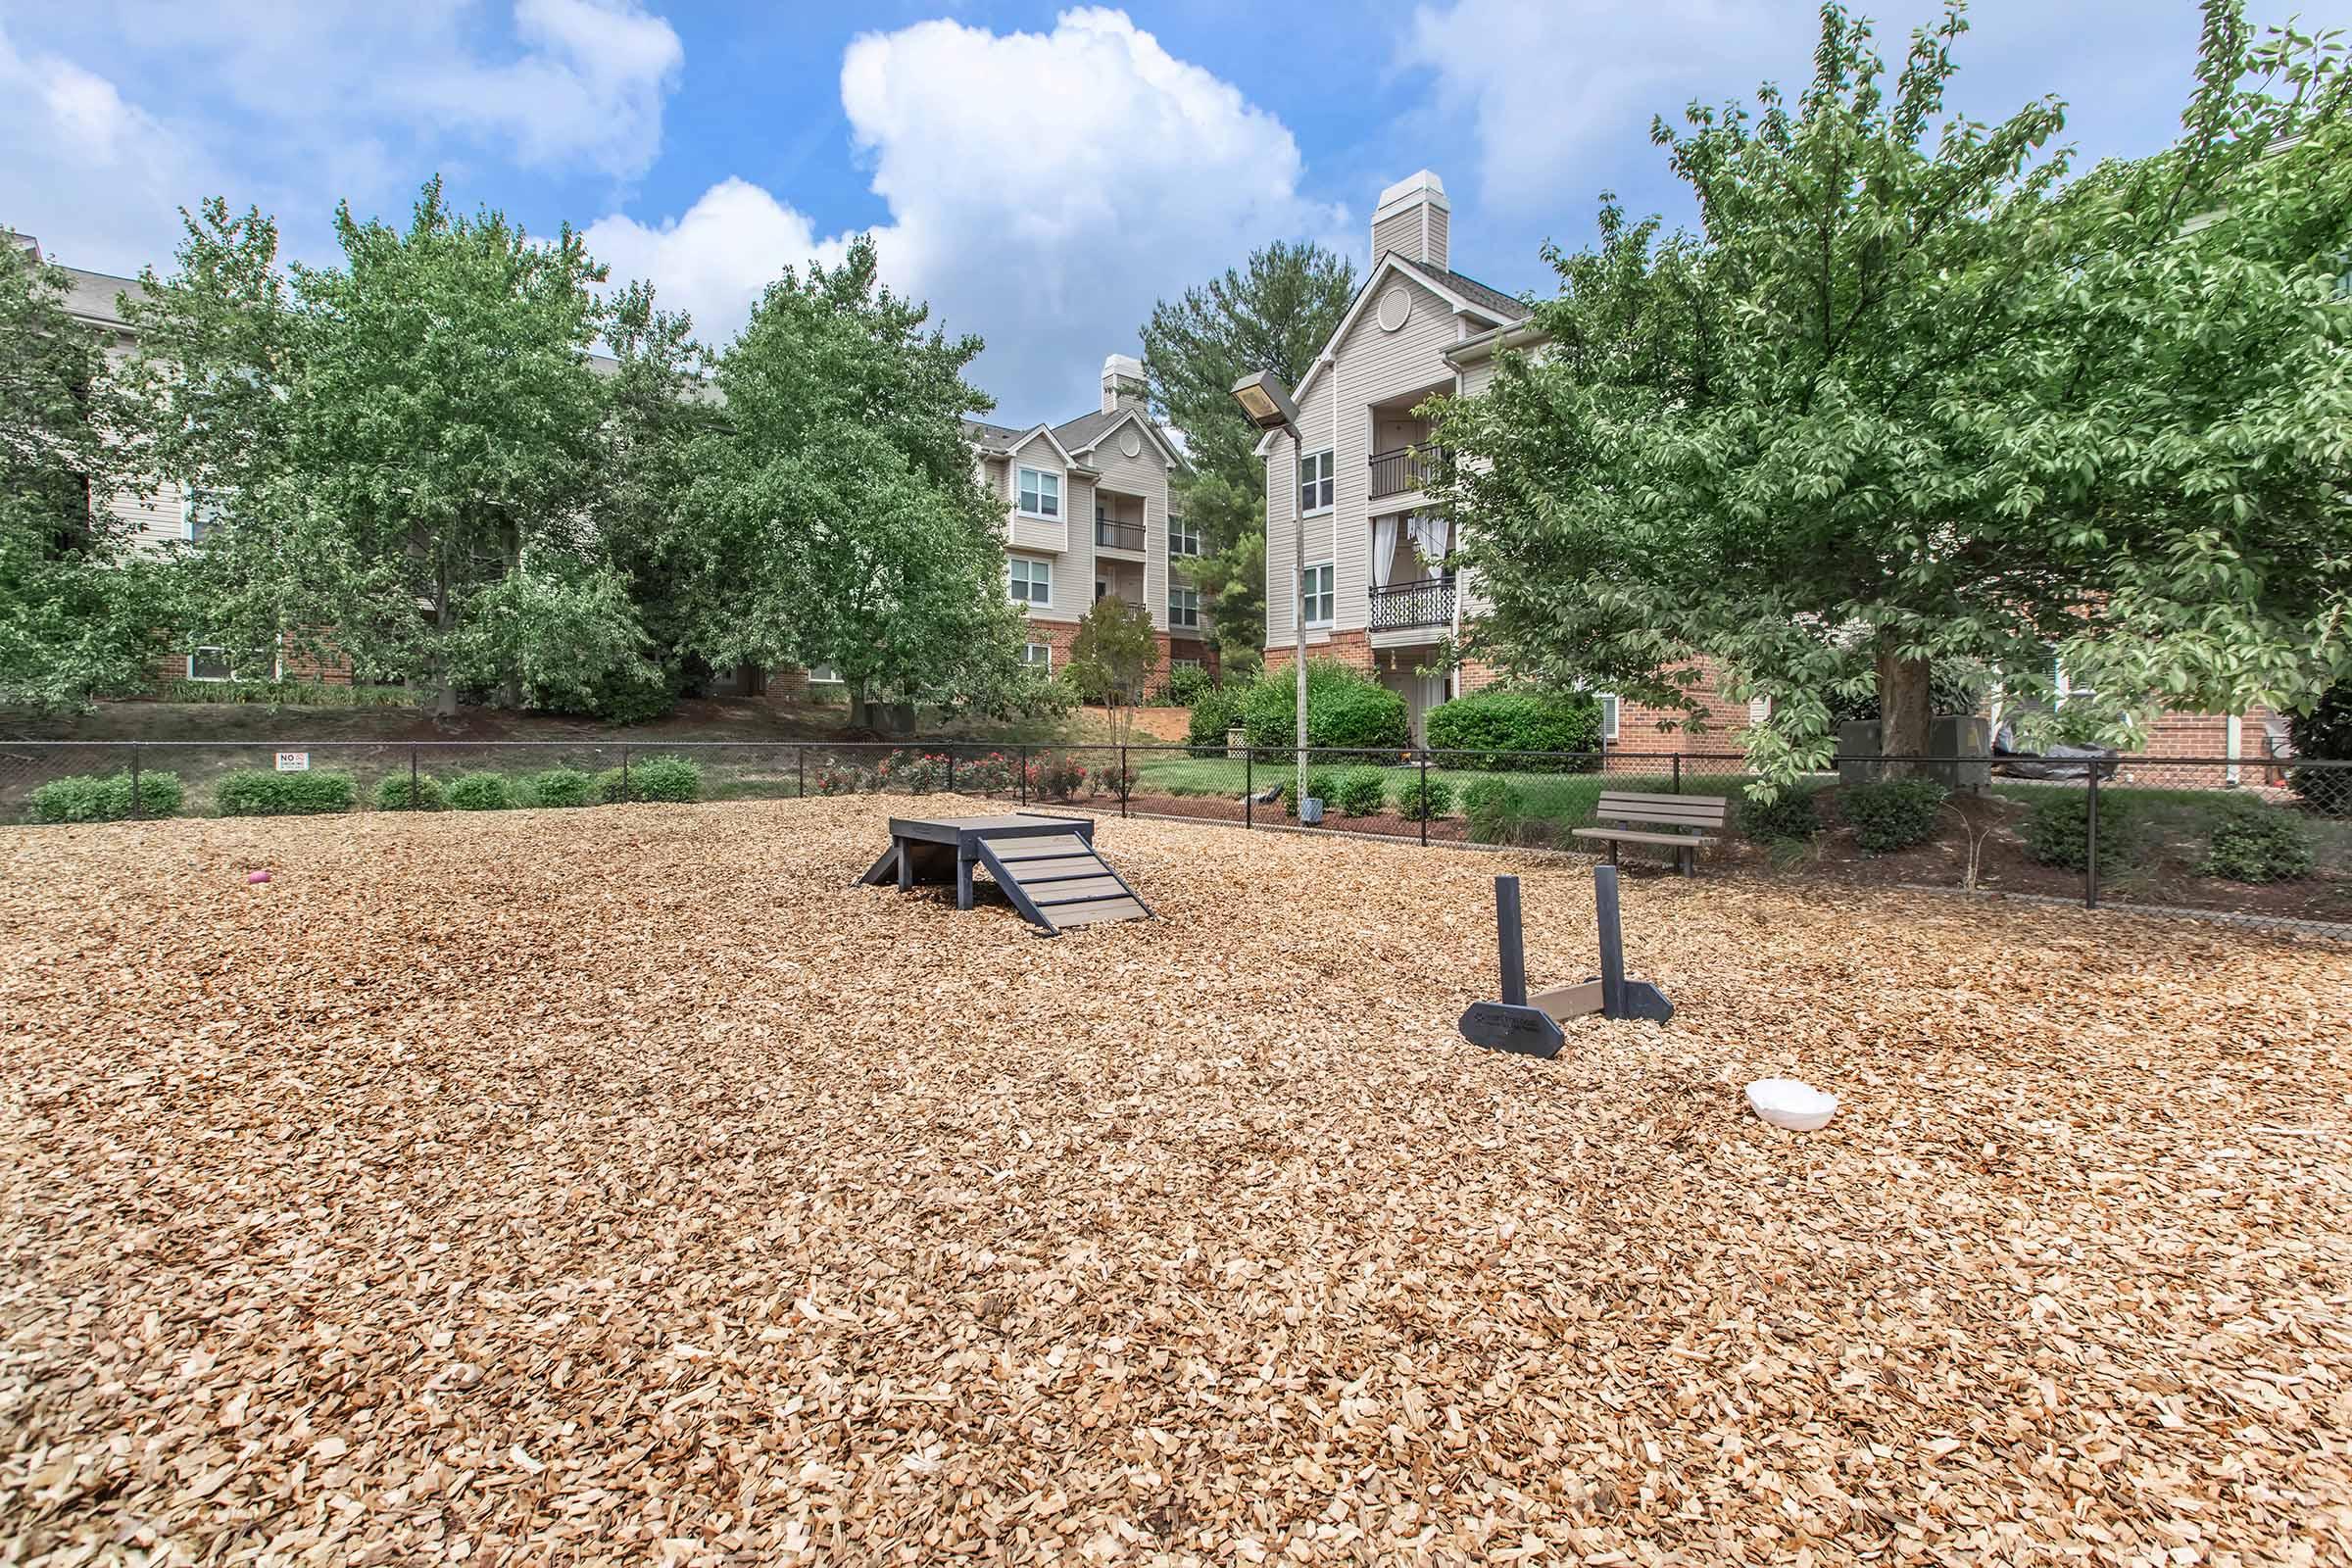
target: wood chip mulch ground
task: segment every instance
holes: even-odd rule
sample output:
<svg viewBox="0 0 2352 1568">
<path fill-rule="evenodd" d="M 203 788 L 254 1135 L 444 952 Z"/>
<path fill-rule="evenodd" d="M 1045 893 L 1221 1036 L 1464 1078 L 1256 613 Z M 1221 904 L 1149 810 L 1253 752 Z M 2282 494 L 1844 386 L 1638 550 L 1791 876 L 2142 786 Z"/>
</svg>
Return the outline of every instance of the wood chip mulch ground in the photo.
<svg viewBox="0 0 2352 1568">
<path fill-rule="evenodd" d="M 1478 1053 L 1451 1033 L 1460 1007 L 1494 989 L 1489 857 L 1108 819 L 1099 842 L 1162 917 L 1036 941 L 1010 911 L 851 885 L 882 846 L 883 801 L 844 799 L 461 817 L 226 821 L 5 831 L 0 906 L 0 1562 L 822 1562 L 2340 1563 L 2352 1558 L 2352 966 L 2346 948 L 2208 928 L 1852 890 L 1643 878 L 1628 887 L 1628 957 L 1677 1004 L 1669 1026 L 1584 1020 L 1554 1062 Z M 1591 881 L 1573 862 L 1526 859 L 1532 971 L 1541 982 L 1591 972 Z M 1787 1072 L 1844 1098 L 1826 1131 L 1788 1135 L 1744 1113 L 1740 1085 Z"/>
</svg>

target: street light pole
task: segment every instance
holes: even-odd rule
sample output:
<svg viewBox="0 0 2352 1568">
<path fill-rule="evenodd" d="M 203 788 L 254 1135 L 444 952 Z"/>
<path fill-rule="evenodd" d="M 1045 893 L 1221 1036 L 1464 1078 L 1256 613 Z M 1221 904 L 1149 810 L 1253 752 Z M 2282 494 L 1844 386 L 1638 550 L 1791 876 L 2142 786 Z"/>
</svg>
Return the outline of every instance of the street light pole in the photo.
<svg viewBox="0 0 2352 1568">
<path fill-rule="evenodd" d="M 1305 610 L 1303 517 L 1294 512 L 1294 585 L 1293 602 L 1295 700 L 1295 763 L 1293 805 L 1302 824 L 1305 819 L 1303 803 L 1306 797 L 1308 714 L 1304 621 Z M 1293 439 L 1295 499 L 1297 463 L 1303 457 L 1303 443 L 1297 426 L 1298 411 L 1287 387 L 1269 371 L 1258 371 L 1239 381 L 1232 393 L 1253 424 L 1268 433 L 1285 432 Z"/>
</svg>

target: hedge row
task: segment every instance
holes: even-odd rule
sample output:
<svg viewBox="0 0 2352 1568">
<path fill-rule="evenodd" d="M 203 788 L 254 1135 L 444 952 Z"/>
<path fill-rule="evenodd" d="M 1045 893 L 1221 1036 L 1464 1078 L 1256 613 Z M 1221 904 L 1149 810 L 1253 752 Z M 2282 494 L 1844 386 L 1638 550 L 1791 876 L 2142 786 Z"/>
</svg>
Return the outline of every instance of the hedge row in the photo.
<svg viewBox="0 0 2352 1568">
<path fill-rule="evenodd" d="M 559 766 L 514 781 L 491 772 L 462 775 L 445 788 L 433 774 L 394 772 L 379 778 L 371 795 L 374 808 L 387 811 L 490 810 L 523 808 L 567 808 L 618 802 L 692 803 L 703 796 L 703 772 L 698 762 L 675 756 L 651 758 L 628 768 L 625 782 L 618 766 L 596 775 Z M 184 785 L 177 774 L 142 771 L 137 785 L 138 810 L 133 813 L 131 775 L 125 772 L 53 779 L 31 792 L 31 818 L 42 823 L 106 821 L 177 815 L 184 804 Z M 222 816 L 335 814 L 352 810 L 361 789 L 352 773 L 332 770 L 294 772 L 242 768 L 222 775 L 214 787 L 214 808 Z"/>
</svg>

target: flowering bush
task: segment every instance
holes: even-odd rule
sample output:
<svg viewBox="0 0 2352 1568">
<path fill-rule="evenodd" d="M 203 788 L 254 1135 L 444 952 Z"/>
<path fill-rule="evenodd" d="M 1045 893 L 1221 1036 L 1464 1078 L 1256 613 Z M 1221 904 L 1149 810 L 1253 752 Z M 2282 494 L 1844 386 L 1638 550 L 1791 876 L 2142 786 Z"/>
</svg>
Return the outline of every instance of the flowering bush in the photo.
<svg viewBox="0 0 2352 1568">
<path fill-rule="evenodd" d="M 1075 798 L 1086 782 L 1088 773 L 1084 765 L 1065 753 L 1048 753 L 1034 760 L 1029 766 L 1027 777 L 1029 791 L 1040 799 L 1067 801 Z"/>
<path fill-rule="evenodd" d="M 857 793 L 860 786 L 860 776 L 856 768 L 828 766 L 818 769 L 813 781 L 816 793 L 823 797 Z"/>
<path fill-rule="evenodd" d="M 957 792 L 979 795 L 991 795 L 1008 791 L 1014 783 L 1013 763 L 1001 753 L 993 752 L 981 758 L 957 760 L 955 767 L 954 782 Z"/>
</svg>

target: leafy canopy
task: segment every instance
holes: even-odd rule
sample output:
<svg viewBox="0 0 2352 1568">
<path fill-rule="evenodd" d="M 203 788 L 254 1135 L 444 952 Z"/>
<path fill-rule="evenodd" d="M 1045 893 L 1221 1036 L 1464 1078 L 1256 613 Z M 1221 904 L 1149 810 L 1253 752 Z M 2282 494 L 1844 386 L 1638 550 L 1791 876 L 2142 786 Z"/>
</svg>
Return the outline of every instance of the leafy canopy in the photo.
<svg viewBox="0 0 2352 1568">
<path fill-rule="evenodd" d="M 1755 763 L 1781 777 L 1829 756 L 1831 702 L 1876 688 L 1892 753 L 1924 746 L 1931 667 L 1982 665 L 2016 698 L 2047 697 L 2056 654 L 2104 696 L 2214 708 L 2304 702 L 2352 663 L 2352 515 L 2342 480 L 2352 444 L 2352 327 L 2338 281 L 2352 237 L 2352 154 L 2333 41 L 2282 34 L 2255 47 L 2232 0 L 2213 0 L 2182 139 L 2158 157 L 2069 175 L 2059 104 L 2045 98 L 1994 126 L 1942 117 L 1962 13 L 1917 34 L 1891 90 L 1865 24 L 1825 4 L 1814 79 L 1793 104 L 1767 85 L 1755 109 L 1691 107 L 1685 130 L 1652 130 L 1698 204 L 1699 231 L 1667 233 L 1604 198 L 1594 249 L 1548 253 L 1562 291 L 1536 311 L 1549 348 L 1504 359 L 1491 395 L 1452 403 L 1442 435 L 1462 456 L 1449 489 L 1493 610 L 1478 635 L 1499 663 L 1547 684 L 1599 686 L 1695 713 L 1696 661 L 1716 662 L 1734 698 L 1775 697 L 1773 719 L 1747 741 Z"/>
</svg>

